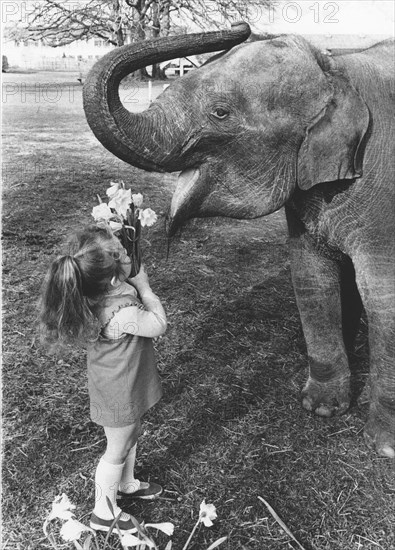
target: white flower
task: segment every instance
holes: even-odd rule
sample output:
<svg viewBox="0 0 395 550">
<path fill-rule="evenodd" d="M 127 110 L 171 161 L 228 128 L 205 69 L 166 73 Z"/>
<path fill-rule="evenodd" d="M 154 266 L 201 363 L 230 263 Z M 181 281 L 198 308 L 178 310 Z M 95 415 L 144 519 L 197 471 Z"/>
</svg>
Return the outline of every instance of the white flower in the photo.
<svg viewBox="0 0 395 550">
<path fill-rule="evenodd" d="M 199 521 L 203 523 L 206 527 L 210 527 L 213 525 L 213 521 L 211 521 L 217 519 L 216 509 L 214 505 L 212 504 L 206 504 L 204 499 L 200 506 Z"/>
<path fill-rule="evenodd" d="M 142 539 L 140 539 L 129 533 L 125 533 L 121 538 L 121 543 L 124 547 L 133 546 L 137 546 L 141 545 L 141 549 L 146 547 L 154 549 L 157 548 L 156 544 L 150 539 L 144 535 Z"/>
<path fill-rule="evenodd" d="M 93 218 L 97 221 L 99 220 L 103 220 L 108 221 L 113 215 L 109 207 L 106 203 L 102 203 L 92 208 L 92 214 Z"/>
<path fill-rule="evenodd" d="M 109 224 L 111 229 L 114 233 L 122 229 L 123 224 L 119 222 L 113 221 L 109 221 Z"/>
<path fill-rule="evenodd" d="M 52 509 L 47 518 L 47 521 L 51 521 L 56 518 L 61 519 L 67 520 L 71 519 L 74 514 L 70 510 L 75 509 L 75 505 L 71 504 L 67 495 L 64 493 L 61 495 L 56 496 L 52 504 Z"/>
<path fill-rule="evenodd" d="M 128 209 L 131 202 L 131 189 L 124 189 L 120 188 L 111 199 L 108 204 L 109 207 L 114 209 L 121 216 L 125 217 Z"/>
<path fill-rule="evenodd" d="M 148 209 L 140 210 L 139 215 L 139 219 L 142 227 L 147 226 L 149 227 L 153 225 L 157 220 L 157 216 L 155 212 L 151 209 L 147 208 Z"/>
<path fill-rule="evenodd" d="M 132 194 L 132 200 L 136 208 L 141 207 L 143 203 L 143 195 L 140 193 L 136 193 L 138 194 Z"/>
<path fill-rule="evenodd" d="M 156 523 L 150 524 L 152 523 L 147 523 L 146 526 L 147 528 L 150 527 L 157 529 L 163 532 L 168 536 L 172 536 L 174 532 L 174 526 L 175 525 L 170 522 L 165 522 L 161 523 Z"/>
<path fill-rule="evenodd" d="M 129 547 L 138 546 L 142 544 L 142 540 L 133 535 L 129 533 L 127 533 L 121 536 L 121 543 L 123 547 Z"/>
<path fill-rule="evenodd" d="M 69 519 L 66 523 L 65 522 L 60 530 L 60 534 L 65 541 L 74 541 L 78 540 L 83 532 L 88 531 L 94 532 L 90 528 L 78 521 L 74 519 Z"/>
<path fill-rule="evenodd" d="M 116 193 L 117 193 L 121 186 L 121 184 L 117 182 L 110 182 L 111 187 L 106 190 L 106 193 L 109 198 L 112 199 Z"/>
</svg>

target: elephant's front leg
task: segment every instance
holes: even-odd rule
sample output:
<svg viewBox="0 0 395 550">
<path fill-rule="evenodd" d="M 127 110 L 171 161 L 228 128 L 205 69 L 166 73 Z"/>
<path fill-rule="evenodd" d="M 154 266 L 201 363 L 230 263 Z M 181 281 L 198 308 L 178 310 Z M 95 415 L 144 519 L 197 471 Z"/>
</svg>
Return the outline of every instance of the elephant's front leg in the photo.
<svg viewBox="0 0 395 550">
<path fill-rule="evenodd" d="M 365 438 L 368 443 L 375 447 L 379 455 L 391 458 L 395 458 L 395 302 L 395 264 L 386 250 L 381 252 L 376 248 L 375 254 L 367 255 L 360 254 L 356 260 L 356 272 L 358 285 L 368 318 L 369 334 L 371 391 L 369 415 L 365 430 Z"/>
<path fill-rule="evenodd" d="M 302 404 L 307 410 L 312 411 L 321 416 L 331 416 L 332 414 L 345 412 L 349 405 L 349 390 L 350 374 L 347 356 L 343 338 L 342 323 L 341 292 L 341 275 L 338 263 L 322 255 L 305 235 L 290 238 L 291 248 L 291 260 L 292 278 L 299 310 L 309 358 L 309 376 L 306 384 L 302 392 Z"/>
</svg>

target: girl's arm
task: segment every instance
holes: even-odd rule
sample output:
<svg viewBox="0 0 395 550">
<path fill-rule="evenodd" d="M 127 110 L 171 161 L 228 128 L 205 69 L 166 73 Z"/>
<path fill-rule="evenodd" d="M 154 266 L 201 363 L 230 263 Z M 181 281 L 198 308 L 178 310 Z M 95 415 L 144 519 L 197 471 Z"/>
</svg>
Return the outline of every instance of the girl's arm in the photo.
<svg viewBox="0 0 395 550">
<path fill-rule="evenodd" d="M 126 307 L 117 312 L 107 326 L 105 330 L 105 336 L 113 339 L 120 338 L 123 332 L 140 336 L 154 338 L 164 334 L 167 327 L 166 314 L 158 296 L 155 295 L 150 287 L 148 278 L 143 265 L 137 276 L 128 280 L 137 290 L 145 310 L 135 306 Z"/>
<path fill-rule="evenodd" d="M 133 306 L 125 307 L 115 314 L 106 327 L 104 333 L 107 338 L 115 339 L 120 338 L 123 333 L 152 338 L 162 335 L 166 330 L 167 326 L 166 315 L 159 299 L 152 291 L 146 292 L 141 298 L 145 310 L 141 309 L 137 306 Z"/>
</svg>

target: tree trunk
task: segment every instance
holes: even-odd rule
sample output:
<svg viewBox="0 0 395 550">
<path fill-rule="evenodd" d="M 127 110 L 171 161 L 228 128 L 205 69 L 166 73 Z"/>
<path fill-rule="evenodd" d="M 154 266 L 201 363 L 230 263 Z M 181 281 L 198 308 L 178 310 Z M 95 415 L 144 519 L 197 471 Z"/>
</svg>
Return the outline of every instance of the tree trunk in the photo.
<svg viewBox="0 0 395 550">
<path fill-rule="evenodd" d="M 170 0 L 165 1 L 163 4 L 161 15 L 161 36 L 165 36 L 165 37 L 169 36 L 170 30 L 170 10 L 169 12 L 170 4 Z"/>
<path fill-rule="evenodd" d="M 142 12 L 142 2 L 139 2 L 133 5 L 133 33 L 131 37 L 133 42 L 144 41 L 146 37 L 145 30 L 145 16 Z M 130 75 L 133 78 L 137 80 L 146 80 L 150 78 L 150 76 L 147 71 L 145 67 L 139 69 Z"/>
<path fill-rule="evenodd" d="M 122 18 L 120 6 L 120 0 L 113 0 L 113 20 L 115 39 L 118 47 L 123 46 L 124 44 L 124 34 L 122 28 Z"/>
<path fill-rule="evenodd" d="M 164 70 L 162 69 L 161 69 L 159 64 L 154 64 L 152 67 L 152 78 L 158 80 L 167 80 L 167 77 Z"/>
<path fill-rule="evenodd" d="M 145 22 L 144 18 L 140 13 L 138 27 L 138 32 L 139 40 L 144 41 L 146 38 L 145 26 Z M 138 70 L 136 75 L 138 79 L 142 80 L 146 80 L 150 78 L 150 76 L 148 73 L 146 68 L 145 67 Z"/>
<path fill-rule="evenodd" d="M 161 9 L 159 12 L 159 6 L 157 3 L 156 6 L 157 24 L 154 17 L 153 22 L 154 30 L 158 29 L 158 35 L 166 37 L 169 36 L 170 30 L 170 14 L 169 10 L 170 6 L 170 0 L 167 0 L 162 3 Z M 153 78 L 161 80 L 168 80 L 164 70 L 162 70 L 158 64 L 154 64 L 152 74 Z"/>
<path fill-rule="evenodd" d="M 152 6 L 152 30 L 151 34 L 152 38 L 157 38 L 161 35 L 159 5 L 156 1 L 155 1 Z M 156 63 L 152 65 L 152 79 L 165 79 L 164 71 L 162 71 L 159 64 Z"/>
</svg>

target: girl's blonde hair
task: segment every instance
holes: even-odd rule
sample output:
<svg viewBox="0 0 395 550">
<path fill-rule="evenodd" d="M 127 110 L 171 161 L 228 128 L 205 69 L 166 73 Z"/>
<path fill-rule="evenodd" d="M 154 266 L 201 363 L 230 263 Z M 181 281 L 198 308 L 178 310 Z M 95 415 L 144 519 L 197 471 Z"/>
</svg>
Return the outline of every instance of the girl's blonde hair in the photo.
<svg viewBox="0 0 395 550">
<path fill-rule="evenodd" d="M 114 276 L 118 277 L 121 272 L 121 254 L 116 244 L 116 239 L 109 228 L 98 226 L 88 226 L 74 235 L 70 241 L 68 253 L 57 257 L 53 262 L 48 271 L 43 284 L 40 306 L 41 339 L 46 344 L 64 344 L 80 341 L 96 339 L 100 328 L 95 314 L 100 304 L 101 299 L 108 289 L 111 280 Z"/>
</svg>

